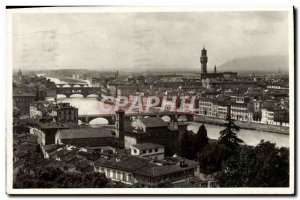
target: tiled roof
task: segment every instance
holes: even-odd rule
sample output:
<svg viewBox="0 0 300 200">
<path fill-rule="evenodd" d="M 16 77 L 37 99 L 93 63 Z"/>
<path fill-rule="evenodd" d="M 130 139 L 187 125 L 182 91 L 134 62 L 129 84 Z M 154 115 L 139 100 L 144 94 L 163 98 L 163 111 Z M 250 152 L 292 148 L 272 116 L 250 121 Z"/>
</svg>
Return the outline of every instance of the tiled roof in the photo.
<svg viewBox="0 0 300 200">
<path fill-rule="evenodd" d="M 140 119 L 142 123 L 144 123 L 147 128 L 156 127 L 164 127 L 168 126 L 168 123 L 164 121 L 162 121 L 164 120 L 158 117 L 155 118 L 144 118 Z"/>
<path fill-rule="evenodd" d="M 168 174 L 182 171 L 186 171 L 185 170 L 194 168 L 196 166 L 194 163 L 192 164 L 185 163 L 187 164 L 183 166 L 178 165 L 180 164 L 168 165 L 159 165 L 152 163 L 148 163 L 148 164 L 136 170 L 134 173 L 142 175 L 154 177 Z"/>
<path fill-rule="evenodd" d="M 58 129 L 63 128 L 67 128 L 69 127 L 65 124 L 56 122 L 44 122 L 46 123 L 39 122 L 38 124 L 41 129 Z"/>
<path fill-rule="evenodd" d="M 61 135 L 61 139 L 65 139 L 82 138 L 90 138 L 109 137 L 113 137 L 113 136 L 110 131 L 110 130 L 104 127 L 97 128 L 93 128 L 87 127 L 89 128 L 80 128 L 68 129 L 60 130 L 59 133 Z"/>
<path fill-rule="evenodd" d="M 96 161 L 95 160 L 95 165 L 98 166 L 105 167 L 127 171 L 141 175 L 154 177 L 177 172 L 186 170 L 191 169 L 196 167 L 198 163 L 190 160 L 185 159 L 185 164 L 182 166 L 178 163 L 179 159 L 175 158 L 169 161 L 174 164 L 171 164 L 161 165 L 163 164 L 156 164 L 152 163 L 150 159 L 134 156 L 128 156 L 126 157 L 122 159 L 122 157 L 118 162 L 115 158 L 113 159 L 104 159 L 102 158 Z"/>
<path fill-rule="evenodd" d="M 27 93 L 23 92 L 25 93 L 15 93 L 14 92 L 13 97 L 23 97 L 26 96 L 33 97 L 37 96 L 33 93 Z"/>
<path fill-rule="evenodd" d="M 57 151 L 56 154 L 58 157 L 67 155 L 67 154 L 71 153 L 71 150 L 63 149 L 64 150 Z"/>
<path fill-rule="evenodd" d="M 114 158 L 110 159 L 106 159 L 102 158 L 96 161 L 95 160 L 95 165 L 108 167 L 111 168 L 132 172 L 145 165 L 149 162 L 149 159 L 135 156 L 128 156 L 122 159 L 121 157 L 120 160 L 118 160 Z"/>
<path fill-rule="evenodd" d="M 44 147 L 45 151 L 49 153 L 50 152 L 56 151 L 59 147 L 60 149 L 60 146 L 55 144 L 48 144 L 50 145 L 45 145 Z"/>
<path fill-rule="evenodd" d="M 133 145 L 135 147 L 140 150 L 145 150 L 159 148 L 164 148 L 164 146 L 159 144 L 149 143 L 142 143 Z"/>
</svg>

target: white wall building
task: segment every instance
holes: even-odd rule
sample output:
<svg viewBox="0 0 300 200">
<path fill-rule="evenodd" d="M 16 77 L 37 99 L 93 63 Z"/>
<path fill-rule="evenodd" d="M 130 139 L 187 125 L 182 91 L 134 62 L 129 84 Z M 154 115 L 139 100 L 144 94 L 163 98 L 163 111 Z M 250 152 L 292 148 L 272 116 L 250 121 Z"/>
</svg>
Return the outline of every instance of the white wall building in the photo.
<svg viewBox="0 0 300 200">
<path fill-rule="evenodd" d="M 275 122 L 274 119 L 274 111 L 272 109 L 262 108 L 262 117 L 261 122 L 265 124 L 276 125 L 280 125 L 280 122 Z"/>
<path fill-rule="evenodd" d="M 136 144 L 132 146 L 131 150 L 131 154 L 133 155 L 145 157 L 150 158 L 156 160 L 163 160 L 164 158 L 164 146 L 159 144 L 147 143 L 139 143 L 141 144 Z"/>
</svg>

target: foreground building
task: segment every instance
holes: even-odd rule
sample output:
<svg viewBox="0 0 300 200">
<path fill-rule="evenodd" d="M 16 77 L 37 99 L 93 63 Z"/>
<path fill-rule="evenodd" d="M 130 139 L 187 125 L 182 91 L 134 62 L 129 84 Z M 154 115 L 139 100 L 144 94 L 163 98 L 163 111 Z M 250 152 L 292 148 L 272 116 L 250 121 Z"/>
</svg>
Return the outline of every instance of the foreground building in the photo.
<svg viewBox="0 0 300 200">
<path fill-rule="evenodd" d="M 88 127 L 90 128 L 75 128 L 59 130 L 56 134 L 55 137 L 55 143 L 57 144 L 74 145 L 80 147 L 101 148 L 99 147 L 106 146 L 113 146 L 114 144 L 114 137 L 110 131 L 110 130 L 104 127 L 96 128 L 92 128 Z"/>
<path fill-rule="evenodd" d="M 123 130 L 124 138 L 124 147 L 127 149 L 132 149 L 137 147 L 133 146 L 139 144 L 147 143 L 151 143 L 163 145 L 165 148 L 165 155 L 171 156 L 177 153 L 179 142 L 181 137 L 186 130 L 187 132 L 187 124 L 179 122 L 170 122 L 169 124 L 158 117 L 153 118 L 142 118 L 131 121 L 125 121 L 124 132 Z M 138 145 L 139 149 L 142 146 Z"/>
<path fill-rule="evenodd" d="M 199 167 L 198 163 L 190 160 L 184 159 L 179 157 L 166 159 L 162 161 L 158 162 L 154 162 L 150 159 L 140 157 L 136 156 L 125 156 L 121 158 L 116 158 L 108 159 L 102 158 L 94 162 L 95 167 L 95 171 L 101 172 L 105 173 L 106 177 L 111 179 L 115 181 L 120 181 L 127 184 L 139 184 L 142 186 L 147 186 L 151 187 L 160 185 L 161 184 L 171 183 L 187 179 L 198 175 L 199 171 Z"/>
<path fill-rule="evenodd" d="M 134 155 L 143 157 L 150 158 L 154 160 L 163 160 L 164 158 L 164 146 L 163 146 L 159 144 L 149 143 L 140 143 L 142 144 L 138 144 L 132 145 L 131 151 L 131 155 Z"/>
</svg>

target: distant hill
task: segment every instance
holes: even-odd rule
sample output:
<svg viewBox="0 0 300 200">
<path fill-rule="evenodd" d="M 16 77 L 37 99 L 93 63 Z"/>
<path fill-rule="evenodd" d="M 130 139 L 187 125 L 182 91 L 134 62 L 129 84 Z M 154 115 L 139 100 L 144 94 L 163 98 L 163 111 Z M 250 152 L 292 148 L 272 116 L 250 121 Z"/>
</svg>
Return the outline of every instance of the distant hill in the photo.
<svg viewBox="0 0 300 200">
<path fill-rule="evenodd" d="M 266 71 L 270 72 L 271 71 L 278 72 L 278 68 L 282 72 L 288 72 L 289 66 L 288 60 L 288 56 L 256 56 L 252 57 L 242 58 L 238 58 L 231 60 L 230 60 L 220 65 L 218 68 L 219 71 Z"/>
</svg>

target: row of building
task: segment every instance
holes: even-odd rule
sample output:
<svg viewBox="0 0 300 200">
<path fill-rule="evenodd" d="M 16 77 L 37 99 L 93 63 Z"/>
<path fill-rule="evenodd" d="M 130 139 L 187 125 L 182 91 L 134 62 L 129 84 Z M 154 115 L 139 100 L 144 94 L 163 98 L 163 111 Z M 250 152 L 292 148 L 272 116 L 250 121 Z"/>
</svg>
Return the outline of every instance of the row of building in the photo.
<svg viewBox="0 0 300 200">
<path fill-rule="evenodd" d="M 105 173 L 106 177 L 114 181 L 119 181 L 125 184 L 138 184 L 149 187 L 154 187 L 163 184 L 188 181 L 191 178 L 200 177 L 199 163 L 176 156 L 176 152 L 178 152 L 180 137 L 187 129 L 187 125 L 181 122 L 176 121 L 168 123 L 159 118 L 138 118 L 134 120 L 129 120 L 125 119 L 125 113 L 122 109 L 116 112 L 116 126 L 108 127 L 93 128 L 57 120 L 57 116 L 44 119 L 39 117 L 35 119 L 17 120 L 14 127 L 29 127 L 29 132 L 33 135 L 37 136 L 37 140 L 44 158 L 58 166 L 57 162 L 62 162 L 65 169 L 70 172 L 74 172 L 80 170 L 83 172 L 94 171 Z M 84 156 L 87 161 L 82 161 Z M 60 108 L 53 107 L 55 110 Z"/>
</svg>

